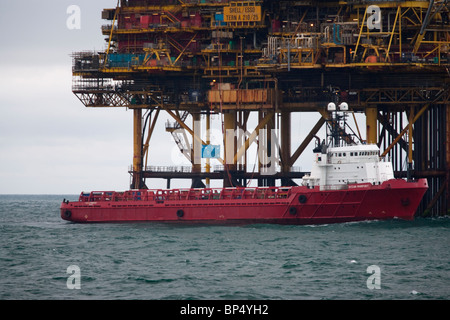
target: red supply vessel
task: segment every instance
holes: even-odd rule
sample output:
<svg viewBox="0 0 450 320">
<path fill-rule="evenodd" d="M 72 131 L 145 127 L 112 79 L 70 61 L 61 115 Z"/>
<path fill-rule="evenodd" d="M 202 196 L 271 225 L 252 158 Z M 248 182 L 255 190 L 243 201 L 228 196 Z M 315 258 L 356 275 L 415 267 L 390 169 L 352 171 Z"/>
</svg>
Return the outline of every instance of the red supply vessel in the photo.
<svg viewBox="0 0 450 320">
<path fill-rule="evenodd" d="M 238 188 L 210 189 L 134 190 L 123 192 L 100 192 L 82 193 L 78 202 L 63 202 L 61 206 L 61 217 L 66 220 L 76 222 L 159 222 L 237 224 L 268 223 L 281 224 L 316 224 L 371 220 L 380 220 L 396 218 L 411 220 L 427 188 L 427 179 L 410 182 L 400 179 L 392 179 L 375 186 L 370 183 L 352 184 L 338 190 L 302 186 L 294 187 Z"/>
<path fill-rule="evenodd" d="M 376 145 L 364 144 L 342 145 L 342 134 L 332 129 L 328 145 L 324 141 L 313 150 L 314 157 L 311 173 L 303 177 L 302 185 L 289 187 L 253 187 L 152 190 L 131 190 L 123 192 L 106 191 L 82 193 L 76 202 L 63 201 L 60 208 L 61 219 L 81 223 L 124 222 L 199 223 L 212 224 L 252 224 L 261 223 L 284 224 L 321 224 L 370 220 L 383 220 L 396 218 L 408 220 L 412 220 L 423 197 L 428 188 L 427 179 L 394 179 L 392 164 L 379 156 L 380 150 Z"/>
</svg>

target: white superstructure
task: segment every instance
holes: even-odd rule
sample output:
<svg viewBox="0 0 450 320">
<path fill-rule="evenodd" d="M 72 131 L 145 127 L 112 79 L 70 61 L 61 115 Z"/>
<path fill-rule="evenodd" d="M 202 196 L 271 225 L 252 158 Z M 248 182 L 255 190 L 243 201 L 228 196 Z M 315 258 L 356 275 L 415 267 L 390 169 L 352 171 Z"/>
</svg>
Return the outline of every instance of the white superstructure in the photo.
<svg viewBox="0 0 450 320">
<path fill-rule="evenodd" d="M 379 157 L 379 148 L 375 145 L 358 144 L 340 147 L 322 147 L 322 151 L 314 152 L 314 158 L 311 173 L 303 177 L 303 185 L 308 186 L 327 186 L 344 185 L 358 183 L 365 183 L 378 184 L 390 179 L 394 179 L 392 164 Z"/>
</svg>

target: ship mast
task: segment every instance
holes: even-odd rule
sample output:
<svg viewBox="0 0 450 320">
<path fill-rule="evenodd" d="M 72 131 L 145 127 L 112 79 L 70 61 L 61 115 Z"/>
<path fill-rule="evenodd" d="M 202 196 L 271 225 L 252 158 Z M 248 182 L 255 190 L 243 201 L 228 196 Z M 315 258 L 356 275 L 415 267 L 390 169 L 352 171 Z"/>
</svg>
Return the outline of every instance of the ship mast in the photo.
<svg viewBox="0 0 450 320">
<path fill-rule="evenodd" d="M 339 99 L 336 94 L 334 100 L 327 105 L 327 109 L 331 114 L 331 118 L 327 120 L 327 147 L 337 147 L 349 145 L 353 145 L 357 144 L 355 140 L 360 140 L 353 130 L 347 123 L 347 119 L 349 107 L 347 103 L 343 102 L 339 103 Z M 347 133 L 348 128 L 352 133 Z"/>
</svg>

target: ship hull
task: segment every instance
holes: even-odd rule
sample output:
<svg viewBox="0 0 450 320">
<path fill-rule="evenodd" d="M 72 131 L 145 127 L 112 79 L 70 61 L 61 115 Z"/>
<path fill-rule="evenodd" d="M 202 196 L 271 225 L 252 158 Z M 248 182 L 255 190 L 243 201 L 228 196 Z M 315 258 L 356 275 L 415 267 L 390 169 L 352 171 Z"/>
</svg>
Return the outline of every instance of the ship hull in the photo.
<svg viewBox="0 0 450 320">
<path fill-rule="evenodd" d="M 210 195 L 207 200 L 201 197 L 177 196 L 171 198 L 167 190 L 164 197 L 155 196 L 151 199 L 143 196 L 146 191 L 133 191 L 134 198 L 123 198 L 105 197 L 105 192 L 99 199 L 81 199 L 77 202 L 62 202 L 60 210 L 61 218 L 65 220 L 80 223 L 127 222 L 149 222 L 195 224 L 257 224 L 261 223 L 298 225 L 335 223 L 370 220 L 383 220 L 396 218 L 408 220 L 413 219 L 420 202 L 428 187 L 426 179 L 422 179 L 412 182 L 407 182 L 401 179 L 393 179 L 379 185 L 363 184 L 355 184 L 336 189 L 307 188 L 302 186 L 285 189 L 278 188 L 276 193 L 270 194 L 268 189 L 266 196 L 257 198 L 255 188 L 247 197 L 245 188 L 235 189 L 226 197 L 214 198 Z"/>
</svg>

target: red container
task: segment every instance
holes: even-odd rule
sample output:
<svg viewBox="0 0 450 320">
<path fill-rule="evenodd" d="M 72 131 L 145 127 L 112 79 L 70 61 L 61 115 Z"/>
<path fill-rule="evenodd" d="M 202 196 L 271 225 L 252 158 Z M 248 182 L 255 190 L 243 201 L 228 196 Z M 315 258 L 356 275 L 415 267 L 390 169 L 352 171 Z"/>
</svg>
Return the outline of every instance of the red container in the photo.
<svg viewBox="0 0 450 320">
<path fill-rule="evenodd" d="M 140 20 L 141 27 L 145 29 L 148 28 L 149 24 L 150 24 L 150 20 L 151 16 L 142 16 L 141 15 Z"/>
</svg>

